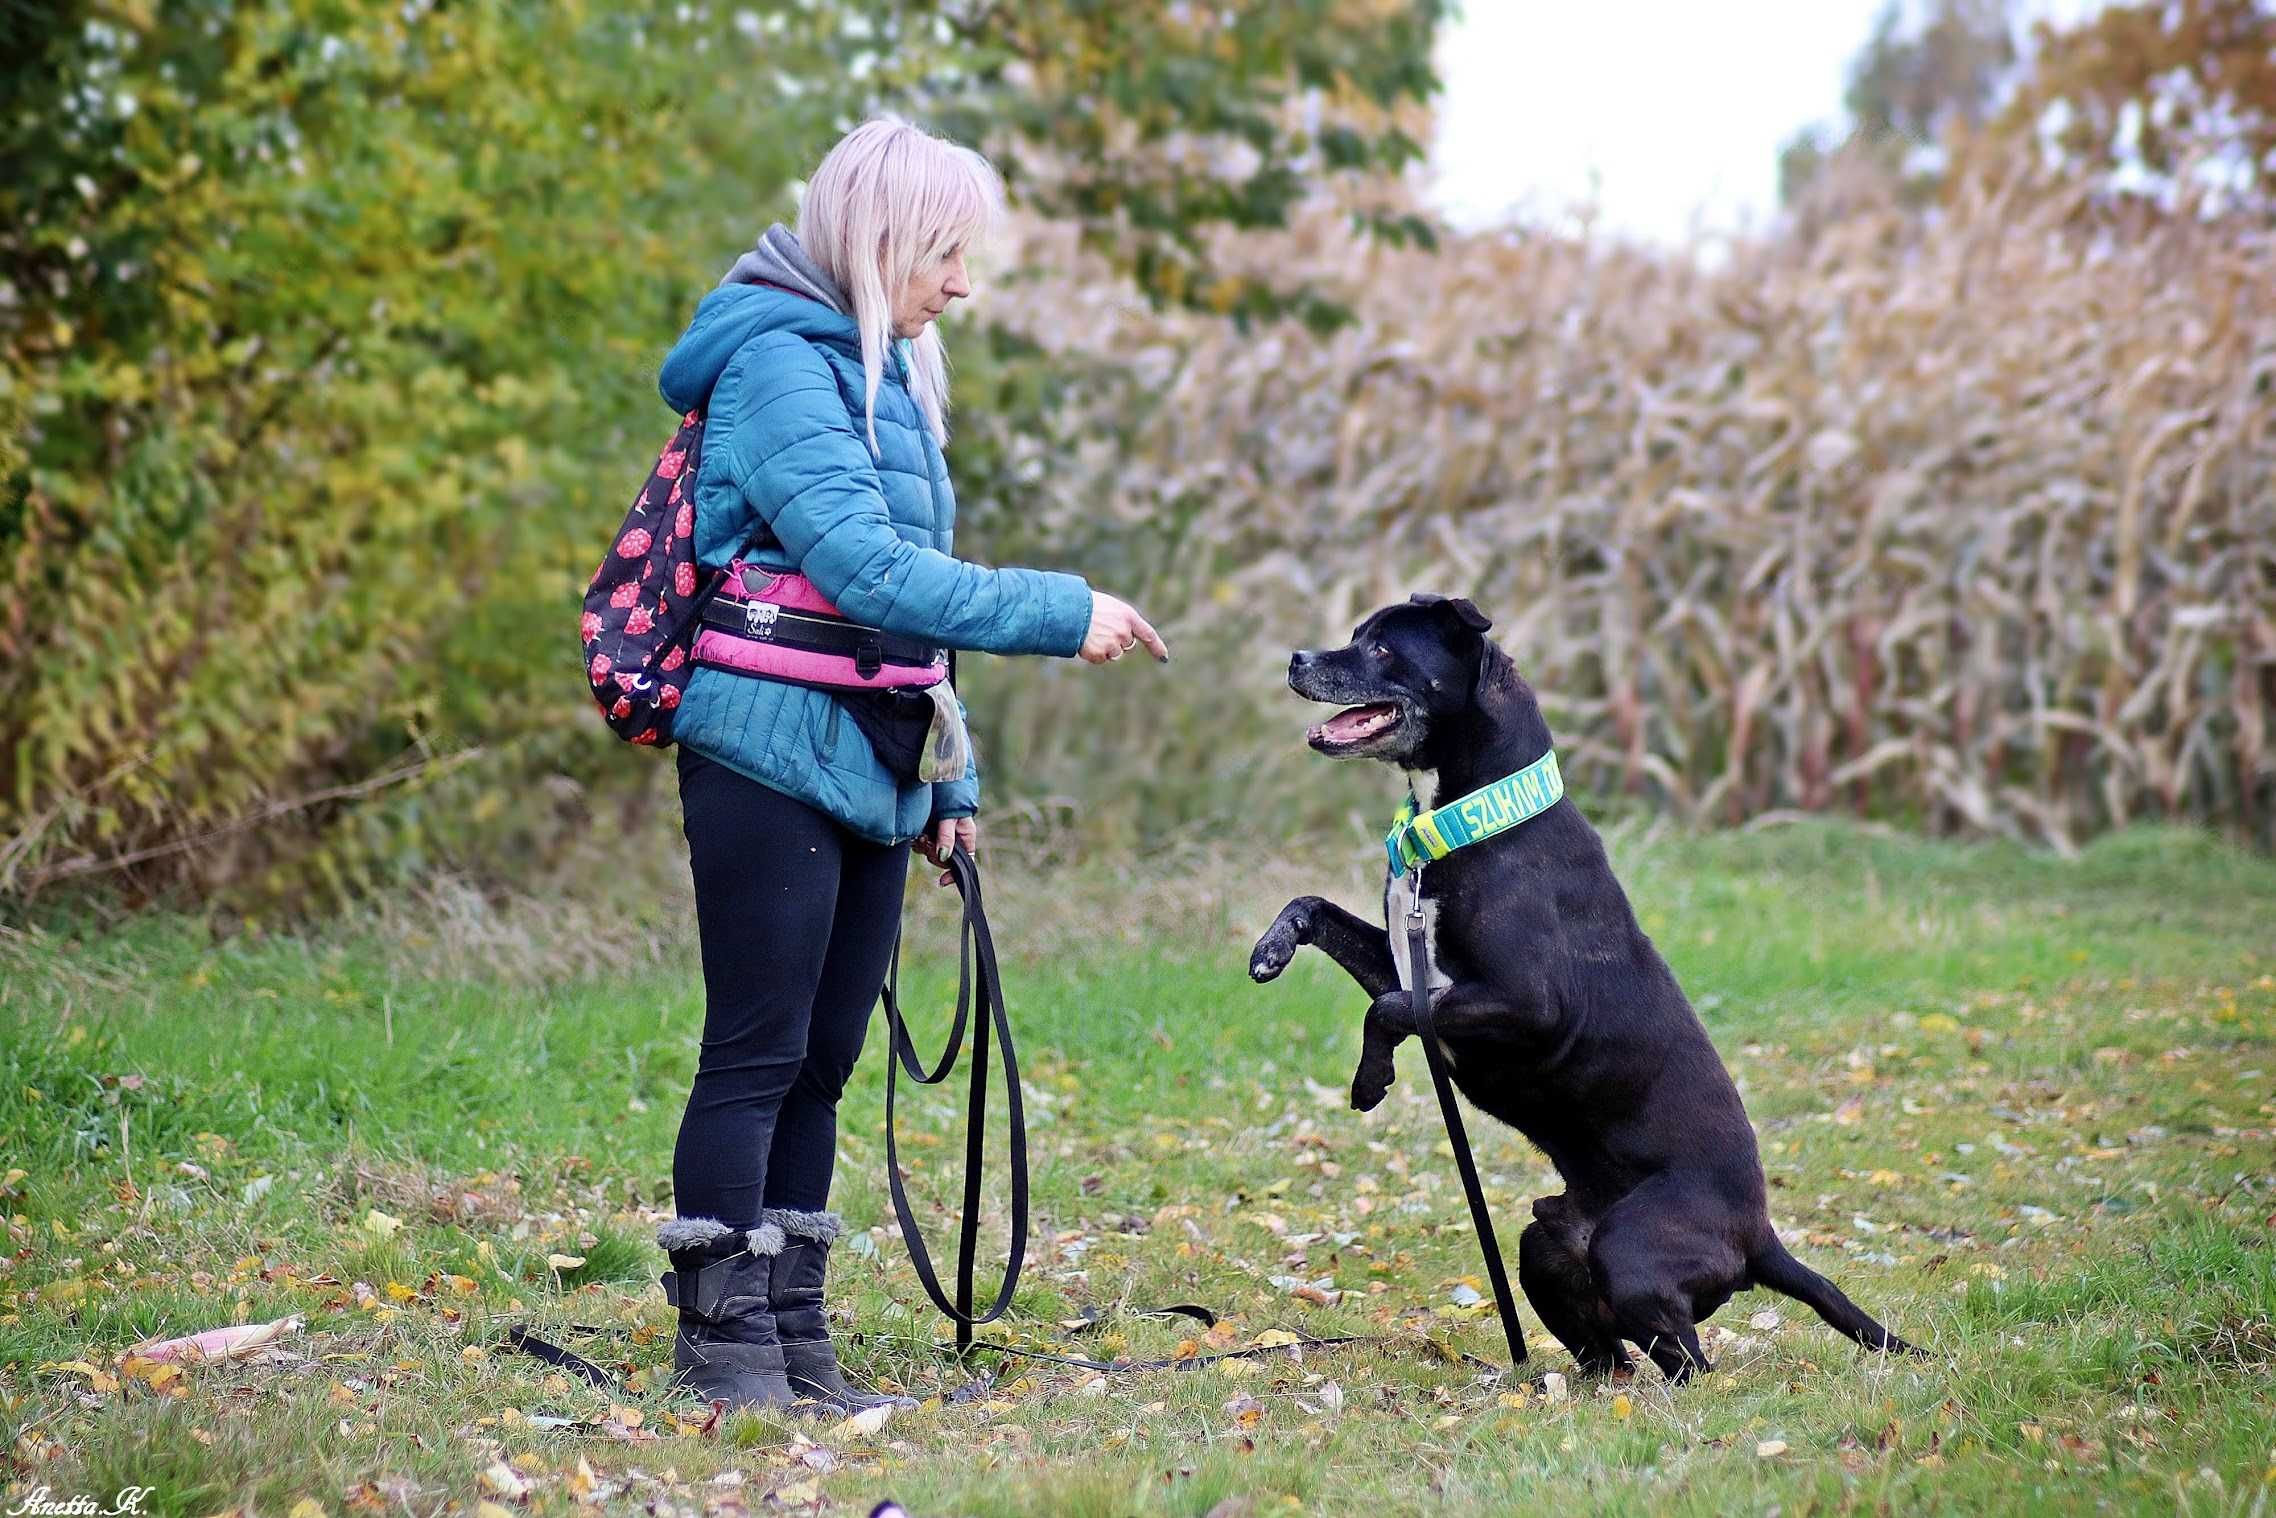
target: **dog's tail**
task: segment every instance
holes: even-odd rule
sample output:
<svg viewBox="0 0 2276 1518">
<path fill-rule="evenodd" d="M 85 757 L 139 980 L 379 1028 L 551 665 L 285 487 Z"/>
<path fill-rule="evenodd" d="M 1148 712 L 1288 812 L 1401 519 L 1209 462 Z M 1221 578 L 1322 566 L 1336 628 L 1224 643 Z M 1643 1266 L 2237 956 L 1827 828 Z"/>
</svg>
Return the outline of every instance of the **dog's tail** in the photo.
<svg viewBox="0 0 2276 1518">
<path fill-rule="evenodd" d="M 1892 1333 L 1857 1306 L 1829 1280 L 1796 1260 L 1774 1236 L 1748 1260 L 1753 1282 L 1806 1304 L 1834 1329 L 1867 1348 L 1890 1353 L 1924 1353 L 1920 1349 Z"/>
</svg>

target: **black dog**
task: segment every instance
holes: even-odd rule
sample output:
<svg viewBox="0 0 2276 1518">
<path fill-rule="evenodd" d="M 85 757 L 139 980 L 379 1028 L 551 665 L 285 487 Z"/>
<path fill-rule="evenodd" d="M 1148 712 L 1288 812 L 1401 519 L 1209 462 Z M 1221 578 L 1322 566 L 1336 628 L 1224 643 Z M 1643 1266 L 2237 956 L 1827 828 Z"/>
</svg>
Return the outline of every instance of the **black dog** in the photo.
<svg viewBox="0 0 2276 1518">
<path fill-rule="evenodd" d="M 1802 1301 L 1841 1333 L 1877 1351 L 1912 1350 L 1783 1248 L 1770 1223 L 1755 1137 L 1734 1084 L 1666 963 L 1638 924 L 1596 832 L 1569 798 L 1533 818 L 1424 865 L 1422 897 L 1432 923 L 1433 1017 L 1457 1087 L 1480 1109 L 1523 1132 L 1553 1162 L 1568 1190 L 1536 1201 L 1519 1245 L 1519 1282 L 1541 1320 L 1588 1372 L 1628 1368 L 1623 1338 L 1640 1346 L 1673 1381 L 1710 1367 L 1694 1328 L 1739 1290 L 1760 1285 Z M 1369 757 L 1436 776 L 1427 805 L 1444 805 L 1541 759 L 1553 743 L 1532 691 L 1485 633 L 1490 623 L 1469 601 L 1420 595 L 1367 617 L 1344 649 L 1293 654 L 1288 684 L 1302 697 L 1349 707 L 1309 731 L 1310 746 L 1327 755 Z M 1293 899 L 1255 946 L 1249 973 L 1260 983 L 1279 975 L 1301 944 L 1318 945 L 1371 996 L 1351 1104 L 1364 1112 L 1380 1103 L 1394 1075 L 1393 1050 L 1415 1027 L 1386 930 L 1316 896 Z"/>
</svg>

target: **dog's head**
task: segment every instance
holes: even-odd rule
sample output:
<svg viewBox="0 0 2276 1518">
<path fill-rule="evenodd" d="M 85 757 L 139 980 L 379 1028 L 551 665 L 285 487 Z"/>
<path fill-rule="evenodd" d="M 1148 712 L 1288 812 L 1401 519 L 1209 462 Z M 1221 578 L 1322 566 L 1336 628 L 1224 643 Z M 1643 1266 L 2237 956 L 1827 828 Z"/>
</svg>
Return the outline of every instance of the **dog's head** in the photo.
<svg viewBox="0 0 2276 1518">
<path fill-rule="evenodd" d="M 1383 607 L 1359 623 L 1349 644 L 1334 650 L 1299 650 L 1291 657 L 1289 687 L 1308 699 L 1346 708 L 1308 730 L 1307 738 L 1314 750 L 1335 757 L 1364 757 L 1415 768 L 1438 768 L 1440 747 L 1496 694 L 1510 690 L 1530 697 L 1506 657 L 1484 637 L 1492 622 L 1468 600 L 1419 593 L 1406 602 Z"/>
</svg>

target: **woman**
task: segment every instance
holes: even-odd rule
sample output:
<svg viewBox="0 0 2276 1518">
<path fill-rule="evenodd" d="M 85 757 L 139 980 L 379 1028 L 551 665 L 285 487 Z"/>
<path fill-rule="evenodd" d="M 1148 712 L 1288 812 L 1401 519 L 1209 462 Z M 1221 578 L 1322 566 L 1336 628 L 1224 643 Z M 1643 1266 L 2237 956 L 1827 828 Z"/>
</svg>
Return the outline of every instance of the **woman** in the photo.
<svg viewBox="0 0 2276 1518">
<path fill-rule="evenodd" d="M 887 1400 L 848 1390 L 828 1338 L 823 1298 L 827 1254 L 842 1225 L 828 1210 L 838 1104 L 882 986 L 900 915 L 908 844 L 937 866 L 976 844 L 977 772 L 940 784 L 900 782 L 828 690 L 704 666 L 688 682 L 674 725 L 707 997 L 701 1055 L 674 1155 L 676 1217 L 658 1231 L 673 1266 L 663 1284 L 680 1317 L 673 1358 L 680 1385 L 736 1406 L 773 1406 L 808 1396 L 849 1411 Z M 1001 204 L 995 175 L 978 155 L 887 118 L 849 132 L 809 179 L 795 233 L 776 224 L 704 300 L 662 367 L 660 390 L 676 411 L 706 411 L 706 442 L 694 502 L 695 552 L 706 571 L 736 559 L 800 573 L 845 617 L 902 637 L 956 649 L 1113 661 L 1141 643 L 1166 661 L 1164 642 L 1132 607 L 1071 575 L 969 564 L 950 557 L 954 503 L 944 459 L 947 370 L 934 320 L 970 290 L 965 258 Z"/>
</svg>

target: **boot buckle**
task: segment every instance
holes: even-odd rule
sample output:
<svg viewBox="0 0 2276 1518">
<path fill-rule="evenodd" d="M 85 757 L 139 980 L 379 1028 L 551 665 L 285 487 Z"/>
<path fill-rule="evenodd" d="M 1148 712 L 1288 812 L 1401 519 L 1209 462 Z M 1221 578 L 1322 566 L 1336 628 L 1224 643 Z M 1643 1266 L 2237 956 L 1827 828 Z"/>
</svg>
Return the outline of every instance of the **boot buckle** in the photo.
<svg viewBox="0 0 2276 1518">
<path fill-rule="evenodd" d="M 712 1261 L 693 1271 L 673 1270 L 665 1272 L 659 1279 L 668 1305 L 706 1322 L 716 1322 L 726 1294 L 726 1267 L 731 1261 Z"/>
</svg>

